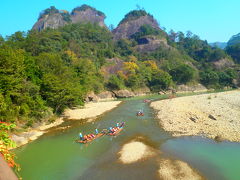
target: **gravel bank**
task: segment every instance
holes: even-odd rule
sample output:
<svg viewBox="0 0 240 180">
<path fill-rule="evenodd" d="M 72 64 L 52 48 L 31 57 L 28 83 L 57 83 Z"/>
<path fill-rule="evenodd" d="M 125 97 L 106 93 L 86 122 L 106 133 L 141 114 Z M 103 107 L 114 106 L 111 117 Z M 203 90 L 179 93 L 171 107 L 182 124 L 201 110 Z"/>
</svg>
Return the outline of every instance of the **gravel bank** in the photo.
<svg viewBox="0 0 240 180">
<path fill-rule="evenodd" d="M 232 91 L 225 92 L 184 97 L 172 99 L 163 100 L 151 103 L 151 107 L 158 111 L 157 117 L 159 118 L 159 122 L 162 127 L 167 131 L 171 132 L 173 136 L 185 136 L 200 135 L 204 136 L 218 140 L 226 140 L 238 142 L 240 141 L 240 90 Z"/>
</svg>

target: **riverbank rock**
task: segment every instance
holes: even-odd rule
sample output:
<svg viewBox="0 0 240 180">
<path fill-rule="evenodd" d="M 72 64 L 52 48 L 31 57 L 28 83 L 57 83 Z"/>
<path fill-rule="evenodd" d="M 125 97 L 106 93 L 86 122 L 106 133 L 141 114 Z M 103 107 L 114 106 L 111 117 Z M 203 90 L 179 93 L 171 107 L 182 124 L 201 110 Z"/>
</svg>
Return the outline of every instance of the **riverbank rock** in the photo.
<svg viewBox="0 0 240 180">
<path fill-rule="evenodd" d="M 169 95 L 177 93 L 176 92 L 176 90 L 172 89 L 168 90 L 165 90 L 167 91 L 163 90 L 159 91 L 158 94 L 161 95 Z"/>
<path fill-rule="evenodd" d="M 98 102 L 99 101 L 99 97 L 93 92 L 91 92 L 87 94 L 85 98 L 85 102 Z"/>
<path fill-rule="evenodd" d="M 151 93 L 150 89 L 148 87 L 144 87 L 146 88 L 137 89 L 132 92 L 136 95 L 134 96 L 143 96 Z"/>
<path fill-rule="evenodd" d="M 116 98 L 114 93 L 109 91 L 105 91 L 103 92 L 102 92 L 98 94 L 97 95 L 100 100 L 112 100 Z"/>
<path fill-rule="evenodd" d="M 11 139 L 15 142 L 17 147 L 21 146 L 28 143 L 29 142 L 27 138 L 26 137 L 18 136 L 14 134 L 14 135 L 11 136 Z"/>
<path fill-rule="evenodd" d="M 117 98 L 126 98 L 133 97 L 136 95 L 134 93 L 128 90 L 119 90 L 117 91 L 113 91 L 113 92 Z"/>
<path fill-rule="evenodd" d="M 185 85 L 181 84 L 183 85 L 178 85 L 176 89 L 178 93 L 193 92 L 205 92 L 209 90 L 204 86 L 201 84 L 192 85 L 192 86 Z"/>
<path fill-rule="evenodd" d="M 44 132 L 35 130 L 30 130 L 32 131 L 22 133 L 19 135 L 13 134 L 11 137 L 11 139 L 15 142 L 17 147 L 19 147 L 26 144 L 31 141 L 35 140 L 40 136 L 44 134 Z"/>
<path fill-rule="evenodd" d="M 217 120 L 214 116 L 210 114 L 208 117 L 209 118 L 213 120 Z"/>
</svg>

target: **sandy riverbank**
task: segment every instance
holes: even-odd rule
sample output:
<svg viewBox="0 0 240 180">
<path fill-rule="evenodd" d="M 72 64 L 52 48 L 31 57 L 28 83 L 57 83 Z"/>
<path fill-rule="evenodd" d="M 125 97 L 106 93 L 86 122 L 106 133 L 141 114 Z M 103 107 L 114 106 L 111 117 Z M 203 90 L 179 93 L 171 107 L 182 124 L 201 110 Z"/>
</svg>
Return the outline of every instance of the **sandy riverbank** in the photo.
<svg viewBox="0 0 240 180">
<path fill-rule="evenodd" d="M 90 120 L 87 122 L 90 122 L 96 118 L 98 116 L 118 106 L 121 102 L 122 101 L 108 101 L 110 102 L 106 102 L 90 103 L 86 104 L 84 108 L 80 109 L 69 109 L 65 111 L 64 116 L 65 116 L 69 119 L 73 120 L 88 119 Z"/>
<path fill-rule="evenodd" d="M 186 163 L 182 161 L 178 160 L 174 160 L 163 158 L 162 159 L 161 154 L 159 150 L 152 147 L 151 147 L 143 142 L 137 140 L 133 140 L 123 145 L 121 149 L 118 154 L 119 158 L 119 161 L 124 164 L 129 165 L 127 164 L 137 163 L 140 161 L 149 160 L 147 159 L 153 158 L 156 163 L 159 164 L 159 168 L 156 172 L 158 175 L 160 179 L 175 180 L 177 179 L 182 180 L 199 180 L 203 179 L 201 175 L 196 171 L 193 169 Z"/>
<path fill-rule="evenodd" d="M 89 119 L 88 122 L 90 122 L 97 118 L 100 115 L 117 107 L 121 102 L 122 101 L 110 101 L 108 102 L 102 102 L 92 103 L 86 104 L 84 108 L 71 110 L 72 109 L 69 109 L 65 111 L 63 116 L 69 119 L 81 120 L 82 119 Z M 19 147 L 28 143 L 34 140 L 35 140 L 45 133 L 51 128 L 60 125 L 64 122 L 63 117 L 56 119 L 55 122 L 48 124 L 44 123 L 36 128 L 31 128 L 25 132 L 17 134 L 12 134 L 11 138 L 16 142 L 16 146 Z"/>
<path fill-rule="evenodd" d="M 151 103 L 151 107 L 158 111 L 157 117 L 159 118 L 159 122 L 162 127 L 167 131 L 171 132 L 173 136 L 182 136 L 201 135 L 218 140 L 226 140 L 240 142 L 240 90 L 235 91 L 231 91 L 225 92 L 183 97 L 172 99 L 163 100 Z"/>
</svg>

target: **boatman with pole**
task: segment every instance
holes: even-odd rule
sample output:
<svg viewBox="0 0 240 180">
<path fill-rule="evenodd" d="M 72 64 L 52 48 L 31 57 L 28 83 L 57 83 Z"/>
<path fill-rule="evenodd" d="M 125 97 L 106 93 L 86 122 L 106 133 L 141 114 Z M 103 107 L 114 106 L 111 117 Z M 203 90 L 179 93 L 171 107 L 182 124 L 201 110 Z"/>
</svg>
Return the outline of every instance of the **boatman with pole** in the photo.
<svg viewBox="0 0 240 180">
<path fill-rule="evenodd" d="M 82 133 L 79 133 L 80 140 L 83 140 L 83 137 Z"/>
<path fill-rule="evenodd" d="M 99 133 L 97 128 L 96 130 L 95 128 L 95 133 L 98 134 Z"/>
</svg>

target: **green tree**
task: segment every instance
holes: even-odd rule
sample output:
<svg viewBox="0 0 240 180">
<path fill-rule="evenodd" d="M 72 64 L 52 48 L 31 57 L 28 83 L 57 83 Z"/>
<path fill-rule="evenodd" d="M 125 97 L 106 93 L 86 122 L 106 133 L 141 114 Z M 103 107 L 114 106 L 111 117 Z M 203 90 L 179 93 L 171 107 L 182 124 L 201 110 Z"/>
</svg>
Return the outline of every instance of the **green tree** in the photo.
<svg viewBox="0 0 240 180">
<path fill-rule="evenodd" d="M 117 90 L 124 89 L 125 85 L 124 87 L 124 81 L 122 79 L 115 75 L 112 75 L 109 79 L 107 83 L 107 87 L 111 90 Z"/>
<path fill-rule="evenodd" d="M 240 63 L 240 43 L 230 46 L 227 46 L 226 48 L 226 52 L 234 59 L 236 63 Z"/>
<path fill-rule="evenodd" d="M 8 93 L 12 94 L 19 93 L 19 89 L 22 87 L 22 83 L 25 77 L 24 76 L 24 51 L 22 50 L 15 50 L 7 46 L 5 46 L 0 48 L 0 91 L 5 95 Z"/>
<path fill-rule="evenodd" d="M 44 99 L 46 100 L 48 105 L 53 108 L 54 112 L 57 113 L 62 113 L 65 108 L 67 107 L 71 107 L 82 104 L 83 102 L 83 94 L 81 94 L 81 86 L 73 81 L 70 81 L 69 77 L 58 77 L 52 74 L 44 74 L 43 79 L 43 84 L 41 88 L 41 92 Z"/>
<path fill-rule="evenodd" d="M 60 56 L 56 54 L 42 53 L 37 58 L 37 62 L 43 74 L 41 89 L 41 94 L 44 100 L 46 100 L 47 104 L 55 110 L 53 112 L 60 113 L 67 107 L 71 107 L 76 105 L 82 103 L 83 97 L 83 91 L 81 85 L 80 87 L 79 79 L 73 69 L 69 68 L 65 65 L 64 65 L 62 60 Z"/>
<path fill-rule="evenodd" d="M 172 78 L 168 73 L 161 70 L 157 70 L 153 72 L 152 78 L 150 82 L 149 83 L 149 84 L 151 88 L 151 90 L 156 91 L 163 90 L 161 89 L 166 89 L 170 86 L 172 82 Z"/>
<path fill-rule="evenodd" d="M 218 48 L 216 49 L 214 49 L 212 54 L 210 56 L 209 61 L 216 61 L 222 59 L 226 57 L 226 53 L 222 50 Z"/>
<path fill-rule="evenodd" d="M 214 87 L 218 86 L 219 82 L 219 77 L 217 73 L 211 70 L 206 70 L 208 71 L 200 72 L 200 79 L 201 83 L 208 87 Z"/>
<path fill-rule="evenodd" d="M 190 66 L 185 64 L 182 64 L 171 70 L 170 71 L 170 75 L 172 76 L 173 80 L 177 82 L 179 84 L 183 83 L 184 84 L 194 79 L 195 70 Z"/>
</svg>

